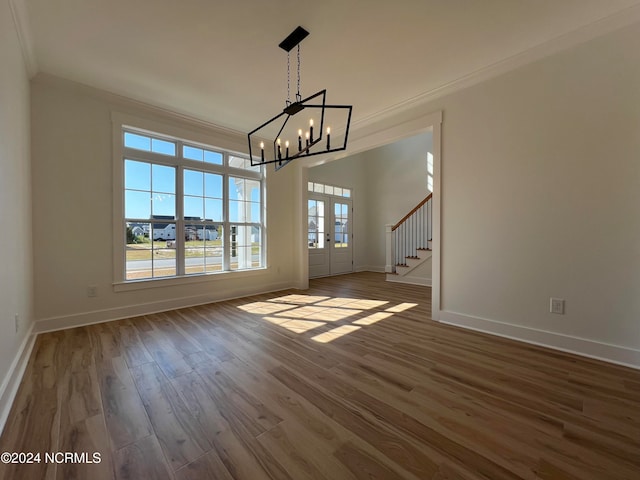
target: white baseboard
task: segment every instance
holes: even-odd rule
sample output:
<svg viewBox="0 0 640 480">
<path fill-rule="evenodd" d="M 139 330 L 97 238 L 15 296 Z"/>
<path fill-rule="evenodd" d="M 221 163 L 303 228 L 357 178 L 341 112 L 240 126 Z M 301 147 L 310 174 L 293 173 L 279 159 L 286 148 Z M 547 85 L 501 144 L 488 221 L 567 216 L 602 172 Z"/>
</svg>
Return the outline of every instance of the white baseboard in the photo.
<svg viewBox="0 0 640 480">
<path fill-rule="evenodd" d="M 640 369 L 640 350 L 595 341 L 537 329 L 510 324 L 488 319 L 475 317 L 448 311 L 439 311 L 440 322 L 524 342 L 586 357 L 600 360 L 633 368 Z"/>
<path fill-rule="evenodd" d="M 77 327 L 99 323 L 172 310 L 228 300 L 249 296 L 285 290 L 291 288 L 296 288 L 290 282 L 272 284 L 258 291 L 253 287 L 242 290 L 235 290 L 232 296 L 222 297 L 211 294 L 177 298 L 141 304 L 130 305 L 63 316 L 41 319 L 36 322 L 34 329 L 35 333 L 41 333 Z"/>
<path fill-rule="evenodd" d="M 31 354 L 37 334 L 34 333 L 34 324 L 32 323 L 5 377 L 0 386 L 0 436 L 3 430 L 12 406 Z"/>
</svg>

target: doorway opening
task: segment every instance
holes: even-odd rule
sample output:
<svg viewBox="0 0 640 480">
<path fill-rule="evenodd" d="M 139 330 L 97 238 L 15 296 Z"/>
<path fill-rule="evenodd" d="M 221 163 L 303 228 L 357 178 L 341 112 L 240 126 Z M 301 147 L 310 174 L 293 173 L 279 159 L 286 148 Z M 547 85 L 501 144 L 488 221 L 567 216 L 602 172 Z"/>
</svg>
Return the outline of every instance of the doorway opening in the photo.
<svg viewBox="0 0 640 480">
<path fill-rule="evenodd" d="M 397 220 L 394 215 L 386 215 L 387 211 L 397 205 L 396 199 L 409 197 L 407 192 L 416 193 L 419 189 L 406 187 L 394 192 L 395 198 L 388 199 L 389 184 L 404 186 L 418 178 L 427 185 L 433 199 L 431 276 L 432 280 L 432 318 L 439 321 L 441 301 L 441 236 L 441 193 L 440 189 L 441 159 L 442 111 L 435 111 L 398 124 L 389 119 L 372 124 L 363 123 L 350 144 L 349 152 L 332 158 L 314 159 L 300 163 L 296 173 L 298 194 L 300 201 L 296 216 L 297 231 L 302 235 L 296 255 L 300 262 L 296 284 L 299 289 L 308 289 L 309 278 L 313 276 L 309 248 L 308 200 L 313 197 L 307 188 L 308 182 L 339 183 L 349 183 L 353 189 L 352 199 L 356 222 L 351 222 L 353 258 L 353 271 L 384 272 L 385 236 L 376 225 L 382 221 L 392 223 Z M 431 148 L 426 152 L 422 149 L 422 158 L 426 155 L 426 164 L 418 168 L 400 168 L 398 155 L 387 155 L 380 169 L 372 169 L 369 160 L 374 150 L 391 145 L 425 133 L 431 134 Z"/>
</svg>

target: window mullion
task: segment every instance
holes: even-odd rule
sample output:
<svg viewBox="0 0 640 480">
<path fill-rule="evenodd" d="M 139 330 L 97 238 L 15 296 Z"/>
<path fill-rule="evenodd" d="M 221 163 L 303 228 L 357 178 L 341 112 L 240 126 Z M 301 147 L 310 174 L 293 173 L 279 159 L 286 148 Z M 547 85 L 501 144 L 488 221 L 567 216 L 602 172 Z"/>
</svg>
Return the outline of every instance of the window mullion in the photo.
<svg viewBox="0 0 640 480">
<path fill-rule="evenodd" d="M 231 235 L 229 218 L 229 200 L 230 196 L 229 189 L 229 176 L 226 172 L 223 176 L 223 248 L 222 271 L 229 271 L 231 262 L 230 260 L 231 248 Z M 228 154 L 225 153 L 225 163 L 228 163 Z"/>
<path fill-rule="evenodd" d="M 185 265 L 185 234 L 184 211 L 184 196 L 183 192 L 184 182 L 184 166 L 178 166 L 176 173 L 176 257 L 176 271 L 177 275 L 185 275 L 186 268 Z M 178 146 L 181 152 L 181 146 L 179 142 Z"/>
</svg>

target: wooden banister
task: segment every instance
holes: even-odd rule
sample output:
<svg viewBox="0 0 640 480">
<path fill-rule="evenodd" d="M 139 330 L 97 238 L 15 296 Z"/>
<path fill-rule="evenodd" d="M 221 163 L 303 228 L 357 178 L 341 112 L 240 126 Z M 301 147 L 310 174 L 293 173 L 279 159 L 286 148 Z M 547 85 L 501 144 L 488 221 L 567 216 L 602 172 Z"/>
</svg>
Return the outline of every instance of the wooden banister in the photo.
<svg viewBox="0 0 640 480">
<path fill-rule="evenodd" d="M 393 226 L 391 230 L 394 231 L 412 215 L 420 208 L 428 202 L 432 197 L 432 193 L 430 193 L 430 194 L 408 213 L 398 222 Z"/>
</svg>

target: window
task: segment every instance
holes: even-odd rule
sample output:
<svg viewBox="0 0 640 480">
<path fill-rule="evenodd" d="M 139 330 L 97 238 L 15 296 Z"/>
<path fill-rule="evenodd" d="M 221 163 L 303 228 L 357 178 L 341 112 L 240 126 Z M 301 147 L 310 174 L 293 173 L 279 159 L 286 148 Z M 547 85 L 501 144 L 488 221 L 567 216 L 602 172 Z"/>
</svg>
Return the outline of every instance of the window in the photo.
<svg viewBox="0 0 640 480">
<path fill-rule="evenodd" d="M 115 171 L 122 173 L 123 197 L 120 220 L 124 228 L 122 243 L 124 254 L 119 260 L 125 267 L 115 269 L 123 273 L 119 281 L 131 281 L 190 276 L 262 268 L 265 264 L 264 233 L 264 170 L 259 166 L 252 167 L 248 158 L 221 149 L 124 126 L 121 131 L 122 145 L 122 157 L 117 159 L 123 166 Z"/>
<path fill-rule="evenodd" d="M 327 185 L 315 182 L 308 182 L 308 191 L 310 192 L 317 193 L 334 196 L 349 198 L 351 197 L 351 189 L 347 188 L 343 188 L 335 186 Z"/>
</svg>

